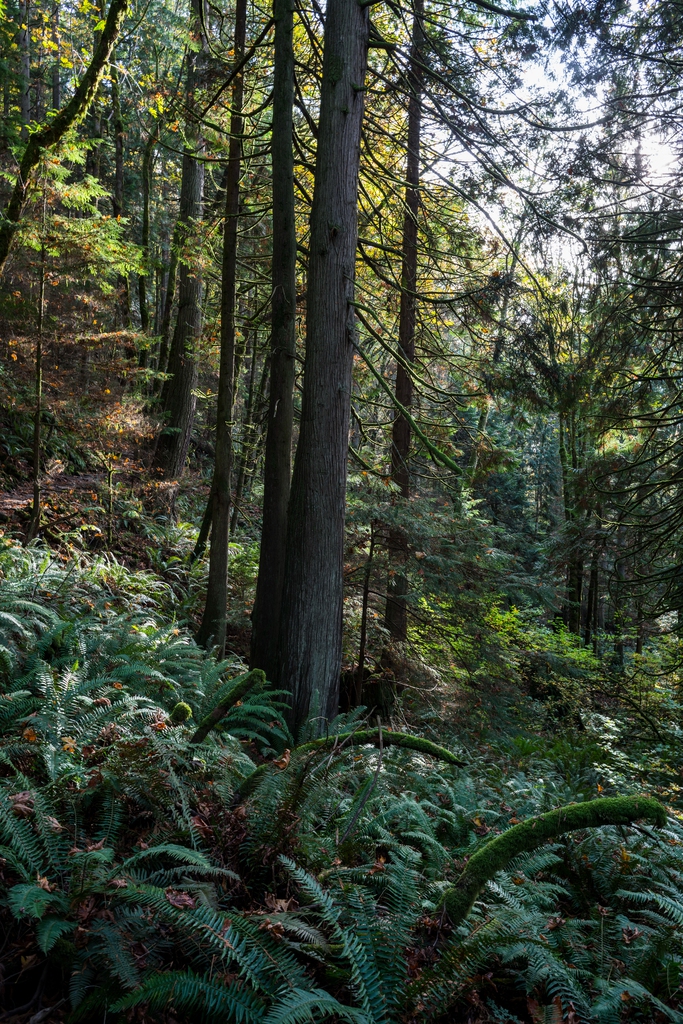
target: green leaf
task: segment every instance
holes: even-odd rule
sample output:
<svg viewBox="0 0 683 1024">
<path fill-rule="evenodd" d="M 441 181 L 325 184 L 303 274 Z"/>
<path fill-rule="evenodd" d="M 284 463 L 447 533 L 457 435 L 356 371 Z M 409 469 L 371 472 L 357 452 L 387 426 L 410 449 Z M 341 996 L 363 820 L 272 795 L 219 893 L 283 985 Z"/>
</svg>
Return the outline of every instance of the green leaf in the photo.
<svg viewBox="0 0 683 1024">
<path fill-rule="evenodd" d="M 36 930 L 36 934 L 39 947 L 44 953 L 48 953 L 53 947 L 59 938 L 76 927 L 75 923 L 64 919 L 52 917 L 48 917 L 38 923 Z"/>
</svg>

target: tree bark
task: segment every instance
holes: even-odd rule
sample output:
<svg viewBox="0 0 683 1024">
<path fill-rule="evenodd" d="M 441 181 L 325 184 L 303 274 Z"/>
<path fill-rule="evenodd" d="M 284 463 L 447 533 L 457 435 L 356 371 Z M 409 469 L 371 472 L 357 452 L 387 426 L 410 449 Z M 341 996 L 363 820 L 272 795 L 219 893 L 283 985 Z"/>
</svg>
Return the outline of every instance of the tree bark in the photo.
<svg viewBox="0 0 683 1024">
<path fill-rule="evenodd" d="M 253 331 L 253 336 L 249 374 L 249 380 L 246 405 L 242 426 L 242 441 L 230 526 L 230 535 L 234 537 L 239 521 L 239 513 L 246 477 L 248 460 L 254 456 L 253 433 L 253 419 L 255 395 L 256 364 L 257 360 L 256 345 L 257 331 Z"/>
<path fill-rule="evenodd" d="M 273 245 L 272 268 L 270 387 L 265 453 L 263 514 L 258 578 L 252 619 L 251 664 L 264 670 L 268 679 L 276 678 L 279 632 L 284 574 L 287 527 L 287 511 L 291 480 L 291 459 L 293 416 L 293 393 L 296 369 L 296 236 L 295 223 L 293 139 L 294 60 L 293 51 L 293 8 L 290 0 L 274 0 L 273 14 L 275 23 L 272 152 Z"/>
<path fill-rule="evenodd" d="M 115 149 L 115 165 L 114 188 L 112 196 L 112 204 L 113 216 L 119 220 L 124 214 L 124 154 L 125 132 L 121 106 L 118 68 L 115 61 L 115 51 L 112 50 L 110 65 L 112 108 L 112 115 Z M 117 284 L 119 298 L 118 302 L 122 317 L 123 325 L 127 327 L 130 325 L 130 303 L 128 278 L 123 275 L 119 274 Z"/>
<path fill-rule="evenodd" d="M 67 131 L 85 115 L 94 98 L 127 10 L 128 0 L 112 0 L 104 29 L 92 60 L 73 96 L 54 118 L 30 136 L 22 157 L 16 183 L 0 224 L 0 275 L 3 270 L 27 199 L 33 171 L 38 164 L 43 150 L 52 148 L 61 140 Z"/>
<path fill-rule="evenodd" d="M 147 284 L 149 269 L 150 215 L 150 200 L 152 169 L 158 130 L 155 126 L 146 144 L 143 157 L 142 170 L 143 203 L 142 218 L 141 245 L 145 267 L 145 273 L 138 275 L 138 289 L 141 329 L 146 334 L 149 330 L 149 310 L 147 292 Z M 140 366 L 147 366 L 148 360 L 148 351 L 145 347 L 140 356 Z"/>
<path fill-rule="evenodd" d="M 18 42 L 20 54 L 20 113 L 22 126 L 21 135 L 23 140 L 28 140 L 28 128 L 31 120 L 30 111 L 30 29 L 29 25 L 30 13 L 30 0 L 20 0 L 19 7 L 19 15 L 20 25 L 18 37 Z"/>
<path fill-rule="evenodd" d="M 160 341 L 157 370 L 162 373 L 166 373 L 168 365 L 172 312 L 176 289 L 178 261 L 178 245 L 181 232 L 177 224 L 172 239 L 169 258 L 168 273 L 165 292 L 160 334 Z M 155 391 L 164 393 L 167 389 L 158 381 Z"/>
<path fill-rule="evenodd" d="M 58 110 L 61 105 L 61 84 L 60 61 L 61 55 L 60 34 L 59 30 L 60 22 L 59 0 L 53 0 L 51 26 L 51 36 L 52 42 L 56 48 L 54 51 L 54 62 L 52 70 L 52 96 L 51 105 L 53 110 Z"/>
<path fill-rule="evenodd" d="M 280 638 L 280 682 L 291 692 L 291 723 L 295 733 L 314 715 L 318 730 L 337 713 L 342 653 L 343 575 L 344 529 L 351 380 L 355 333 L 353 307 L 355 259 L 357 242 L 357 194 L 369 27 L 368 10 L 353 0 L 328 0 L 326 15 L 320 114 L 311 227 L 308 279 L 307 338 L 300 435 L 295 459 L 288 513 L 287 545 Z"/>
<path fill-rule="evenodd" d="M 221 288 L 221 349 L 217 403 L 216 454 L 212 488 L 212 513 L 209 570 L 205 608 L 197 639 L 199 643 L 207 644 L 212 640 L 222 658 L 224 652 L 227 620 L 227 607 L 232 455 L 232 420 L 235 350 L 235 296 L 238 250 L 238 224 L 242 152 L 244 79 L 242 71 L 233 80 L 231 99 L 231 117 L 226 189 Z M 237 0 L 235 15 L 234 60 L 238 65 L 245 51 L 247 0 Z"/>
<path fill-rule="evenodd" d="M 201 334 L 203 280 L 187 253 L 180 263 L 178 278 L 178 311 L 167 367 L 170 378 L 166 383 L 163 394 L 166 423 L 158 438 L 153 464 L 165 479 L 174 479 L 181 475 L 187 455 L 196 411 L 197 347 Z M 192 35 L 201 41 L 200 53 L 189 48 L 187 55 L 186 104 L 188 112 L 186 135 L 188 142 L 183 154 L 179 215 L 174 236 L 174 247 L 181 251 L 192 236 L 196 222 L 201 220 L 203 210 L 204 162 L 196 156 L 201 152 L 204 143 L 194 118 L 195 94 L 199 80 L 199 67 L 204 41 L 199 5 L 203 0 L 193 0 L 192 17 Z"/>
<path fill-rule="evenodd" d="M 412 32 L 411 63 L 408 79 L 409 90 L 405 207 L 403 227 L 401 291 L 399 322 L 399 348 L 407 364 L 411 364 L 415 357 L 415 340 L 420 164 L 421 100 L 423 80 L 422 63 L 423 27 L 423 0 L 416 0 Z M 388 545 L 391 570 L 388 578 L 385 625 L 393 639 L 405 642 L 407 634 L 407 603 L 408 583 L 405 571 L 408 554 L 408 541 L 404 530 L 394 529 L 390 531 Z M 407 499 L 410 494 L 409 458 L 411 443 L 411 427 L 408 419 L 399 412 L 395 415 L 392 429 L 391 472 L 393 481 L 398 485 L 402 499 Z M 395 397 L 408 411 L 412 404 L 413 384 L 410 372 L 400 361 L 396 368 Z"/>
</svg>

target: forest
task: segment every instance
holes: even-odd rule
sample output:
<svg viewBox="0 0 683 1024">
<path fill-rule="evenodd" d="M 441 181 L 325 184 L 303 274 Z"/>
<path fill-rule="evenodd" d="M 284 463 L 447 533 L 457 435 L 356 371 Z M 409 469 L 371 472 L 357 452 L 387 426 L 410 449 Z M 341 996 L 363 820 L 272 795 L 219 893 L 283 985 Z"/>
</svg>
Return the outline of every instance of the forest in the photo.
<svg viewBox="0 0 683 1024">
<path fill-rule="evenodd" d="M 683 3 L 675 0 L 69 0 L 0 0 L 0 1023 L 36 1024 L 683 1024 Z"/>
</svg>

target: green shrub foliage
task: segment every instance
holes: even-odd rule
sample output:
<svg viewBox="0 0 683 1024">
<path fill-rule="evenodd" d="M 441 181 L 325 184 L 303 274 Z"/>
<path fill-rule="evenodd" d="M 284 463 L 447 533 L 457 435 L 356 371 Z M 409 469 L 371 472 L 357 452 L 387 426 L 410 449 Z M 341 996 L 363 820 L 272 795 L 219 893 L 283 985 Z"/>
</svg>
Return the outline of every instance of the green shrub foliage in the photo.
<svg viewBox="0 0 683 1024">
<path fill-rule="evenodd" d="M 218 663 L 155 611 L 155 578 L 125 570 L 112 560 L 79 564 L 12 547 L 3 552 L 0 597 L 0 843 L 7 1007 L 22 1006 L 38 991 L 64 1000 L 70 1021 L 166 1020 L 282 1024 L 327 1020 L 366 1024 L 467 1019 L 504 1022 L 537 1019 L 601 1022 L 679 1020 L 683 947 L 683 829 L 658 801 L 638 795 L 596 795 L 591 769 L 535 761 L 503 771 L 473 755 L 404 732 L 369 726 L 359 712 L 338 718 L 327 738 L 292 749 L 280 694 L 234 659 Z"/>
</svg>

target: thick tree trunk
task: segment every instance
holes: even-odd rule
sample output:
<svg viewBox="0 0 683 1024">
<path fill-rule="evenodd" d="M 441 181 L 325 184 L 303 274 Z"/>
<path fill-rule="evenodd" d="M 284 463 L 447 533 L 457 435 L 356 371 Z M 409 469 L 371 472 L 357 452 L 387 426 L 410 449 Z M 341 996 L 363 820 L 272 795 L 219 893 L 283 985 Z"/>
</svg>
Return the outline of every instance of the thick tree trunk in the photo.
<svg viewBox="0 0 683 1024">
<path fill-rule="evenodd" d="M 217 403 L 216 454 L 212 490 L 212 513 L 209 570 L 205 608 L 197 640 L 203 644 L 213 643 L 223 657 L 227 622 L 227 598 L 231 496 L 233 379 L 235 356 L 235 294 L 238 252 L 238 223 L 242 151 L 244 78 L 241 71 L 235 78 L 232 85 L 230 139 L 226 187 L 222 269 L 221 318 L 221 349 Z M 237 0 L 235 16 L 234 59 L 237 64 L 241 61 L 246 46 L 246 0 Z"/>
<path fill-rule="evenodd" d="M 197 350 L 202 328 L 202 302 L 203 284 L 198 267 L 191 263 L 187 254 L 180 262 L 177 318 L 167 368 L 170 377 L 164 389 L 164 411 L 166 423 L 158 438 L 153 465 L 167 479 L 174 479 L 181 475 L 187 455 L 196 411 Z M 186 126 L 187 145 L 183 154 L 181 189 L 178 220 L 173 245 L 182 251 L 203 214 L 204 162 L 196 157 L 204 145 L 193 118 L 189 116 Z M 187 108 L 191 115 L 195 105 L 195 92 L 199 80 L 198 64 L 203 54 L 188 49 L 187 62 Z M 203 43 L 202 22 L 198 4 L 202 0 L 193 0 L 193 35 Z"/>
<path fill-rule="evenodd" d="M 85 115 L 94 98 L 125 15 L 129 0 L 112 0 L 104 29 L 92 60 L 73 96 L 52 120 L 30 136 L 22 157 L 16 183 L 0 223 L 0 275 L 3 270 L 27 199 L 33 172 L 39 162 L 43 150 L 52 148 L 61 140 L 67 131 Z"/>
<path fill-rule="evenodd" d="M 412 33 L 411 64 L 409 75 L 410 99 L 409 97 L 405 208 L 403 228 L 401 294 L 399 324 L 399 348 L 406 363 L 413 363 L 415 355 L 415 340 L 420 163 L 421 103 L 423 76 L 421 65 L 423 38 L 423 0 L 416 0 Z M 407 603 L 408 583 L 404 568 L 408 557 L 408 542 L 404 530 L 391 530 L 389 536 L 389 555 L 392 568 L 388 579 L 385 624 L 392 638 L 404 642 L 407 635 Z M 391 466 L 392 478 L 399 488 L 402 498 L 407 499 L 410 494 L 409 460 L 411 441 L 411 429 L 409 421 L 399 411 L 394 418 L 392 432 Z M 395 397 L 408 411 L 412 405 L 413 383 L 409 370 L 399 362 L 396 369 Z"/>
<path fill-rule="evenodd" d="M 320 115 L 311 228 L 308 281 L 307 338 L 300 435 L 296 454 L 288 513 L 287 545 L 280 638 L 280 681 L 291 693 L 291 721 L 295 734 L 314 715 L 318 730 L 337 713 L 342 653 L 343 580 L 344 529 L 351 380 L 355 333 L 353 307 L 355 258 L 357 242 L 357 193 L 369 27 L 368 10 L 355 0 L 327 0 Z"/>
<path fill-rule="evenodd" d="M 258 579 L 252 621 L 251 664 L 264 670 L 270 680 L 276 676 L 287 528 L 287 510 L 290 488 L 296 341 L 296 240 L 294 190 L 293 135 L 294 60 L 293 55 L 293 11 L 291 0 L 274 0 L 275 42 L 272 147 L 273 244 L 272 275 L 270 390 L 265 453 L 263 515 Z"/>
</svg>

